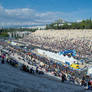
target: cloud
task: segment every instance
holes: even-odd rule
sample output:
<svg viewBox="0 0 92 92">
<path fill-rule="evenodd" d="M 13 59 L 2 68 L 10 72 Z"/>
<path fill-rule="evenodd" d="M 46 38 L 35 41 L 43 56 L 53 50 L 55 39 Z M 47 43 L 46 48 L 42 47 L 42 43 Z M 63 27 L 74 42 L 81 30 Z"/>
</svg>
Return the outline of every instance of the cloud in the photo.
<svg viewBox="0 0 92 92">
<path fill-rule="evenodd" d="M 12 25 L 10 26 L 15 25 L 20 25 L 18 26 L 23 25 L 37 25 L 46 24 L 51 22 L 55 20 L 59 17 L 57 12 L 37 12 L 36 10 L 28 8 L 14 9 L 5 9 L 4 7 L 0 6 L 0 25 L 2 26 L 6 26 L 10 25 L 8 26 Z"/>
<path fill-rule="evenodd" d="M 18 25 L 16 26 L 28 25 L 41 25 L 50 23 L 60 18 L 63 18 L 65 20 L 71 20 L 69 21 L 76 20 L 82 20 L 79 18 L 83 18 L 84 17 L 79 16 L 87 13 L 87 10 L 85 11 L 86 10 L 82 11 L 75 11 L 70 13 L 60 12 L 49 12 L 51 11 L 47 12 L 39 12 L 33 9 L 27 8 L 12 9 L 7 9 L 0 5 L 0 24 L 1 28 L 3 26 L 11 26 Z M 88 15 L 90 12 L 89 10 Z"/>
</svg>

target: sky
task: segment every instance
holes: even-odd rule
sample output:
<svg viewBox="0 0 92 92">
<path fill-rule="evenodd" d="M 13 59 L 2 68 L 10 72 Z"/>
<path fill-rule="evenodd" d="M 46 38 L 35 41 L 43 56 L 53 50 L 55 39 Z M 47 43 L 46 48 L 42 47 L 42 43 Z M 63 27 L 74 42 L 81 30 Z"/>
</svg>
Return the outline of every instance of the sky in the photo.
<svg viewBox="0 0 92 92">
<path fill-rule="evenodd" d="M 8 26 L 13 25 L 11 26 L 18 25 L 44 25 L 55 21 L 56 20 L 60 19 L 60 18 L 66 21 L 80 21 L 84 19 L 92 18 L 92 0 L 0 0 L 0 26 Z"/>
</svg>

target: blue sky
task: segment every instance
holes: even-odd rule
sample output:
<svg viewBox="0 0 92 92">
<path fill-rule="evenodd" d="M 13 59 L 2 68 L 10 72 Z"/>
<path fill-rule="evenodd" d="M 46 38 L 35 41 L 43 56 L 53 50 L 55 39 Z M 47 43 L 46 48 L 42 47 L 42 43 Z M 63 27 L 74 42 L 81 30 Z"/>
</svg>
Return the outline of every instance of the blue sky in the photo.
<svg viewBox="0 0 92 92">
<path fill-rule="evenodd" d="M 0 24 L 3 25 L 33 25 L 38 24 L 38 25 L 42 24 L 46 24 L 54 21 L 60 18 L 65 19 L 63 20 L 74 21 L 90 18 L 92 18 L 92 0 L 0 0 Z"/>
</svg>

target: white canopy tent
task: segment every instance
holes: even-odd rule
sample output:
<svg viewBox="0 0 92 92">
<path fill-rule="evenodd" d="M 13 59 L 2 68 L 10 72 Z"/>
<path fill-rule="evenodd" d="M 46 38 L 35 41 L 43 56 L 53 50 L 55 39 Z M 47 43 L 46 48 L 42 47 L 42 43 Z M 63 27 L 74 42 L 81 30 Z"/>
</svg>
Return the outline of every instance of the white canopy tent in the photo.
<svg viewBox="0 0 92 92">
<path fill-rule="evenodd" d="M 65 55 L 60 55 L 57 53 L 55 53 L 48 51 L 40 49 L 37 49 L 37 52 L 42 55 L 47 56 L 49 58 L 51 58 L 57 61 L 63 62 L 64 63 L 68 62 L 70 65 L 75 62 L 77 62 L 77 60 L 72 57 L 64 56 Z"/>
</svg>

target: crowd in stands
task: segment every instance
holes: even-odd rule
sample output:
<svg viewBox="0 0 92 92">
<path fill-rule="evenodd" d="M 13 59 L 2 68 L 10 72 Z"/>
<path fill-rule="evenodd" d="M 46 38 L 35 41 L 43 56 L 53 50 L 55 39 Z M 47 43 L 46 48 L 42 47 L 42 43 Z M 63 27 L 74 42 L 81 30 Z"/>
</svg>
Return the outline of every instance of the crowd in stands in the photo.
<svg viewBox="0 0 92 92">
<path fill-rule="evenodd" d="M 12 54 L 16 53 L 22 57 L 23 57 L 23 61 L 28 63 L 28 64 L 36 67 L 36 68 L 35 70 L 32 66 L 31 68 L 28 66 L 24 64 L 21 65 L 20 70 L 31 73 L 32 74 L 39 74 L 44 75 L 42 74 L 48 73 L 52 74 L 54 76 L 61 78 L 61 82 L 63 82 L 67 81 L 71 82 L 75 84 L 82 85 L 87 86 L 85 85 L 90 85 L 89 81 L 90 79 L 90 77 L 88 76 L 83 72 L 78 71 L 70 69 L 69 67 L 56 63 L 53 61 L 43 57 L 37 56 L 36 54 L 28 55 L 21 53 L 22 51 L 12 49 L 8 52 L 10 52 L 10 54 Z M 28 37 L 24 38 L 23 41 L 24 42 L 34 45 L 39 46 L 41 48 L 43 48 L 51 50 L 58 52 L 62 50 L 73 49 L 75 49 L 77 52 L 77 57 L 80 58 L 88 58 L 92 57 L 92 42 L 91 38 L 89 37 L 90 39 L 86 39 L 82 37 L 77 39 L 75 38 L 68 38 L 67 36 L 65 37 L 60 37 L 60 35 L 56 37 L 53 35 L 58 33 L 56 31 L 51 37 L 51 34 L 47 33 L 49 34 L 42 34 L 38 32 L 38 34 L 33 34 Z M 19 63 L 9 58 L 6 60 L 5 61 L 6 55 L 7 54 L 1 54 L 1 63 L 3 64 L 7 62 L 9 64 L 15 67 L 18 67 Z M 44 64 L 39 64 L 42 62 Z M 30 59 L 28 58 L 31 57 Z"/>
<path fill-rule="evenodd" d="M 35 64 L 36 68 L 35 70 L 32 66 L 31 68 L 28 66 L 24 64 L 21 65 L 20 70 L 33 74 L 37 74 L 42 75 L 45 73 L 49 73 L 53 75 L 54 76 L 61 78 L 61 82 L 69 81 L 67 82 L 83 86 L 89 85 L 90 83 L 89 84 L 90 77 L 85 75 L 84 73 L 76 71 L 77 70 L 73 70 L 66 66 L 58 64 L 59 63 L 55 63 L 55 62 L 44 57 L 37 56 L 36 54 L 32 54 L 29 56 L 32 58 L 28 60 L 31 60 L 27 63 L 32 62 L 30 63 L 33 67 Z M 15 67 L 18 67 L 19 62 L 12 59 L 8 57 L 7 59 L 6 56 L 8 54 L 3 54 L 2 52 L 1 57 L 1 62 L 2 64 L 7 63 Z M 38 60 L 41 62 L 43 62 L 42 66 L 39 62 L 38 64 Z M 21 55 L 24 55 L 20 53 L 21 56 L 24 57 Z M 27 55 L 26 58 L 27 59 L 28 59 Z M 25 59 L 24 63 L 26 61 Z"/>
<path fill-rule="evenodd" d="M 88 59 L 92 57 L 92 37 L 90 32 L 91 32 L 90 30 L 89 33 L 87 33 L 87 32 L 83 30 L 85 32 L 80 32 L 79 35 L 76 31 L 75 33 L 78 35 L 76 36 L 75 34 L 73 38 L 73 34 L 74 34 L 73 32 L 71 36 L 71 30 L 70 33 L 66 33 L 64 30 L 63 32 L 57 31 L 49 31 L 45 32 L 47 31 L 45 30 L 41 31 L 38 31 L 32 34 L 31 34 L 27 37 L 23 39 L 23 41 L 33 45 L 38 46 L 41 48 L 49 49 L 50 50 L 57 51 L 57 52 L 69 49 L 75 49 L 77 52 L 77 57 L 80 58 L 88 58 Z M 84 36 L 84 34 L 87 35 L 87 36 Z M 88 36 L 87 34 L 88 34 L 90 35 Z M 63 34 L 64 31 L 64 36 Z M 80 35 L 82 35 L 83 33 L 83 36 Z M 67 31 L 69 31 L 68 29 Z"/>
</svg>

